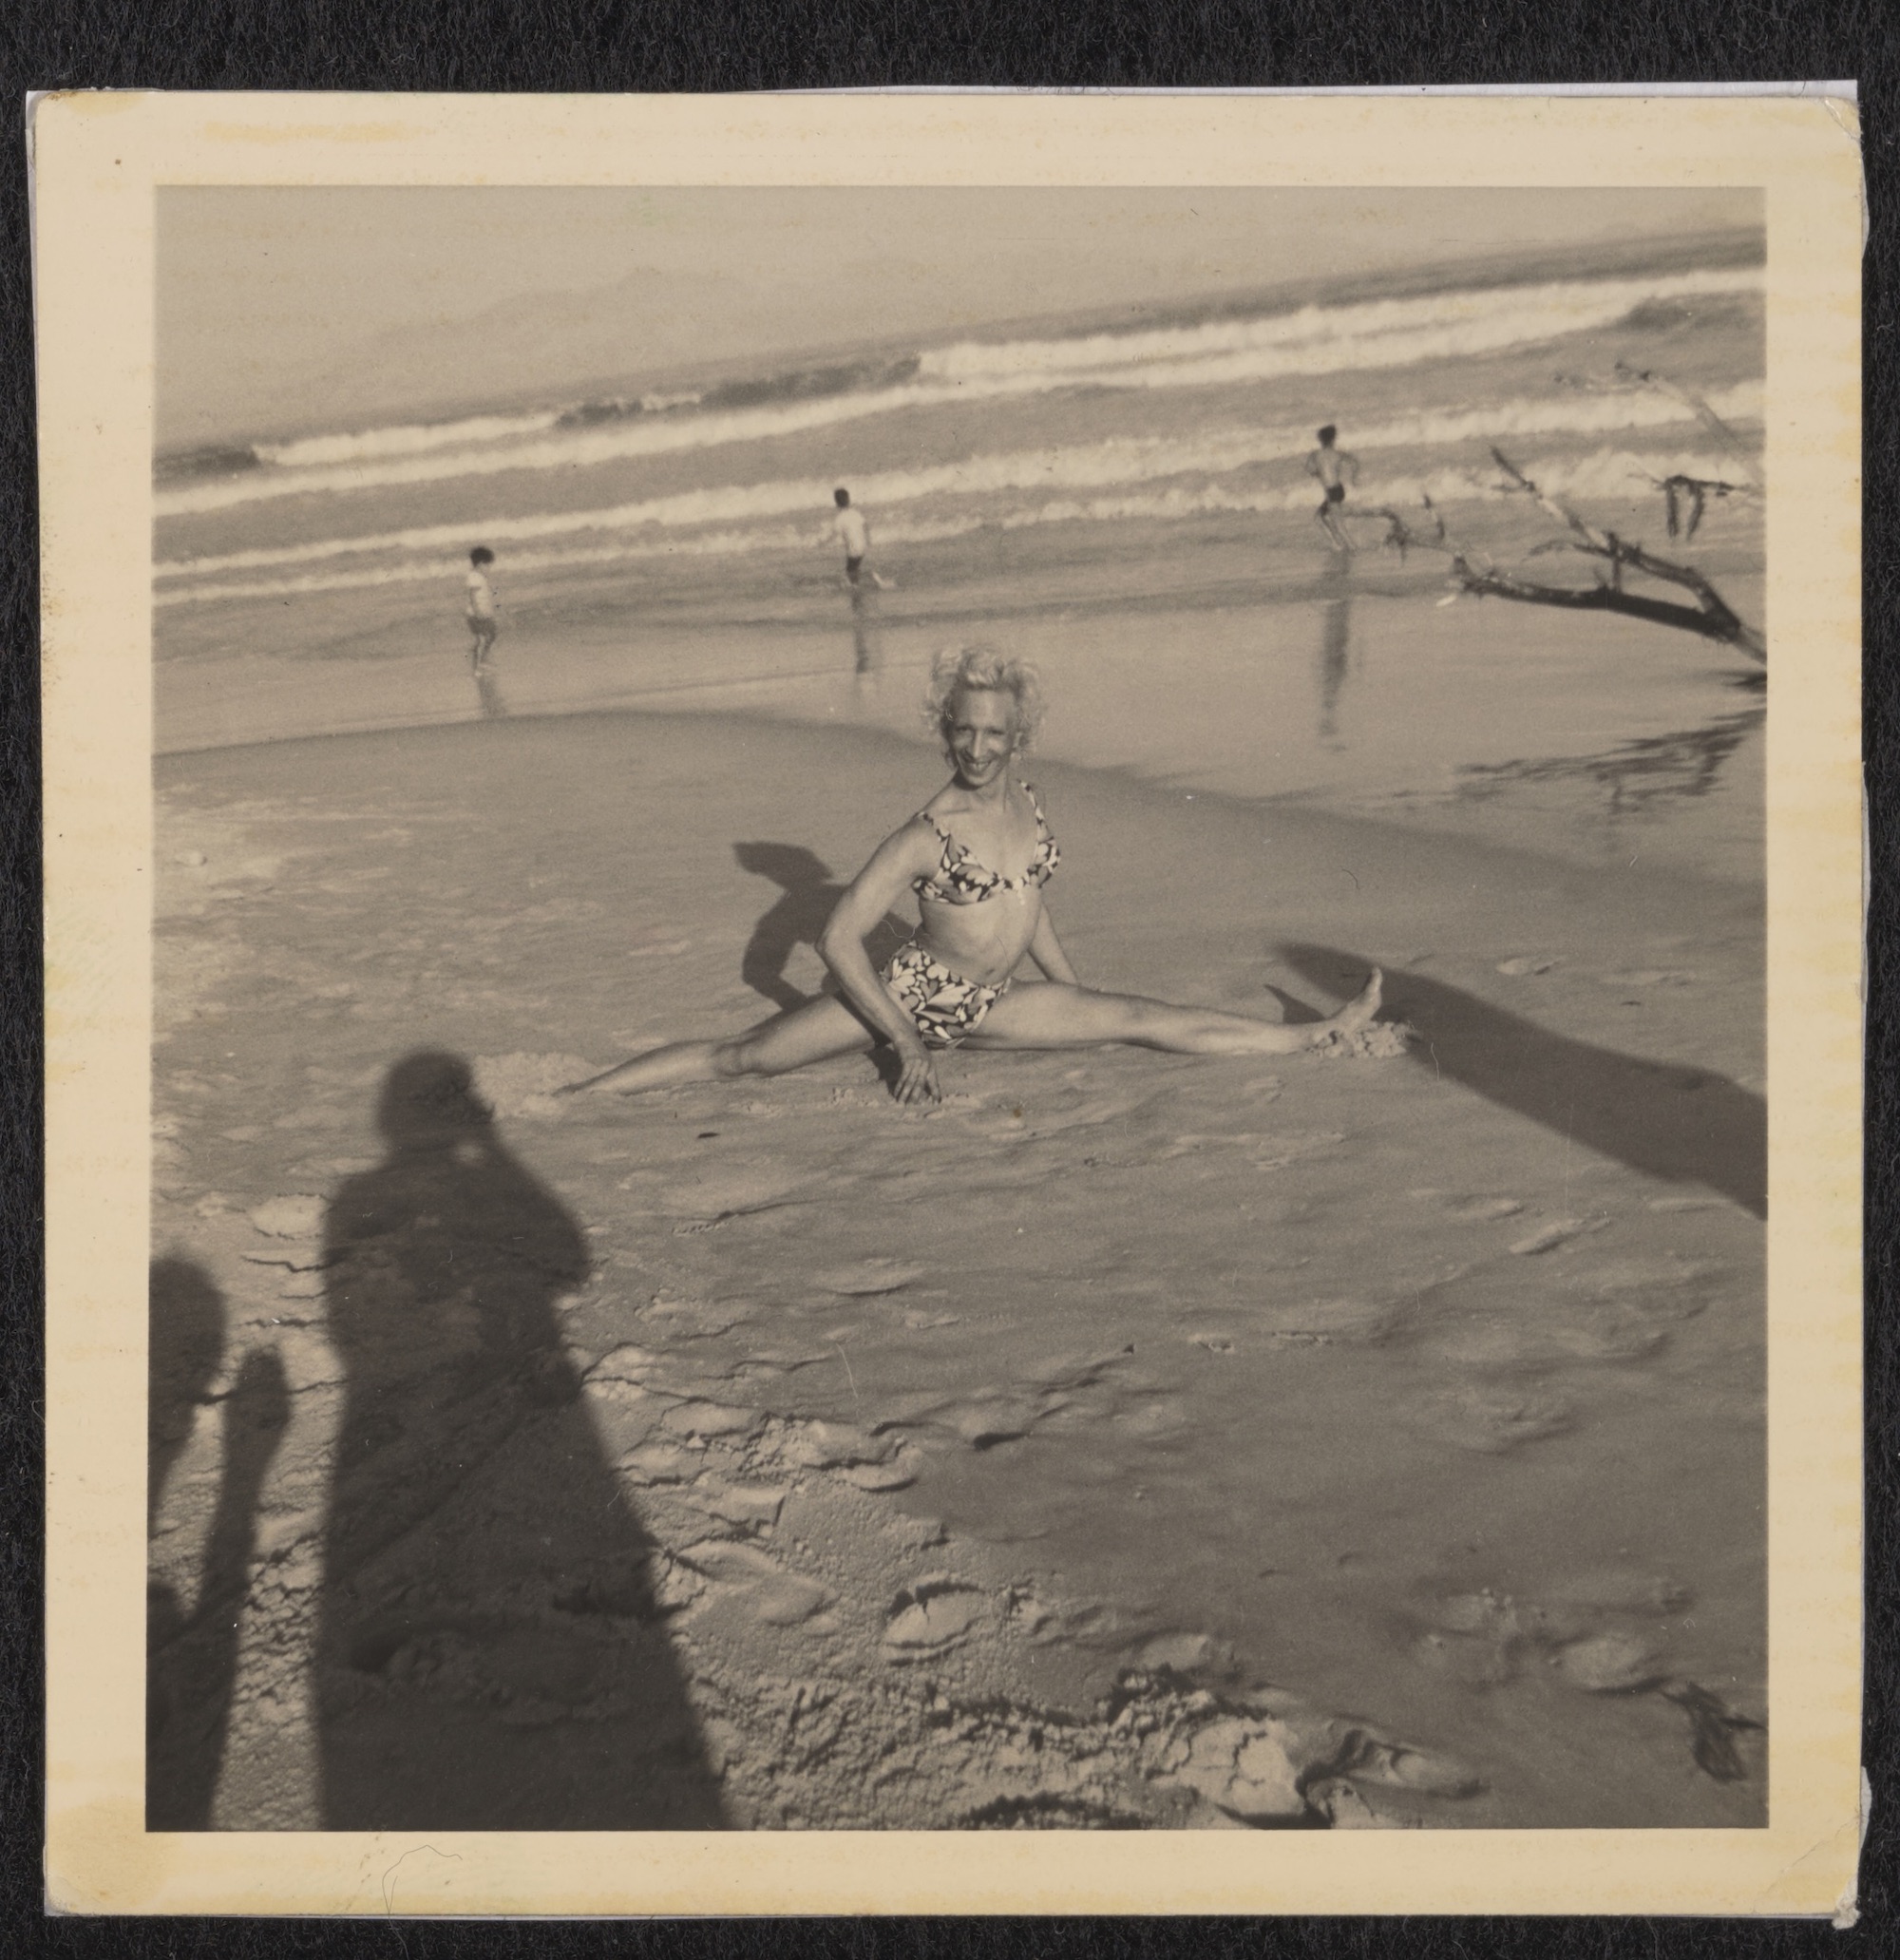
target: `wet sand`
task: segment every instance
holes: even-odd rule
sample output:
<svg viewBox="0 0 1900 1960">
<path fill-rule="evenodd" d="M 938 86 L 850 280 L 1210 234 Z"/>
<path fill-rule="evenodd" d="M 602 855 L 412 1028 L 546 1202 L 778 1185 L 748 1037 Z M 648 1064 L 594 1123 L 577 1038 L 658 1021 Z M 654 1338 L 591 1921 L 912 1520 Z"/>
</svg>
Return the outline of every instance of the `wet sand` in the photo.
<svg viewBox="0 0 1900 1960">
<path fill-rule="evenodd" d="M 155 1343 L 155 1800 L 225 1827 L 1107 1824 L 1745 1825 L 1765 1814 L 1762 918 L 1758 888 L 1644 860 L 1593 863 L 1049 762 L 1035 771 L 1065 853 L 1051 905 L 1088 980 L 1271 1015 L 1327 1013 L 1377 960 L 1417 1039 L 1405 1058 L 1223 1062 L 1134 1053 L 950 1057 L 940 1111 L 898 1112 L 866 1060 L 766 1084 L 555 1103 L 545 1091 L 657 1041 L 747 1023 L 818 983 L 811 941 L 840 881 L 936 783 L 927 751 L 878 729 L 595 712 L 224 749 L 161 759 Z M 391 1114 L 390 1071 L 433 1054 L 435 1128 Z M 494 1121 L 452 1091 L 459 1056 Z"/>
</svg>

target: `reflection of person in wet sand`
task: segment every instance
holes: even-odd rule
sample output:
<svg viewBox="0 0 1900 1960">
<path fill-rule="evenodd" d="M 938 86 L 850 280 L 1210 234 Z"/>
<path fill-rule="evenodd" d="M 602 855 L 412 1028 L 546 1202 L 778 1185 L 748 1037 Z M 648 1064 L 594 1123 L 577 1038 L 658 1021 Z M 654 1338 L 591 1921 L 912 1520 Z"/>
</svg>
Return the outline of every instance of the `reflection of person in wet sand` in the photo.
<svg viewBox="0 0 1900 1960">
<path fill-rule="evenodd" d="M 327 1828 L 636 1829 L 716 1826 L 720 1812 L 649 1580 L 647 1538 L 607 1462 L 560 1337 L 554 1301 L 584 1281 L 592 1265 L 582 1232 L 560 1203 L 504 1149 L 460 1057 L 424 1051 L 390 1070 L 376 1113 L 390 1151 L 382 1164 L 345 1182 L 330 1206 L 325 1243 L 328 1332 L 347 1380 L 327 1532 L 318 1683 Z M 582 1611 L 616 1625 L 609 1641 L 564 1634 L 563 1616 Z M 562 1722 L 562 1704 L 607 1710 Z M 542 1712 L 526 1724 L 507 1718 L 521 1703 Z"/>
<path fill-rule="evenodd" d="M 507 711 L 492 668 L 484 660 L 478 660 L 473 669 L 481 713 L 484 719 L 505 718 Z"/>
<path fill-rule="evenodd" d="M 1340 522 L 1348 485 L 1357 484 L 1358 473 L 1358 458 L 1336 447 L 1337 428 L 1329 424 L 1317 430 L 1319 447 L 1306 457 L 1305 471 L 1320 481 L 1324 495 L 1315 516 L 1337 552 L 1347 553 L 1353 548 Z"/>
<path fill-rule="evenodd" d="M 1056 1049 L 1124 1043 L 1175 1053 L 1233 1056 L 1282 1054 L 1316 1047 L 1366 1027 L 1379 1005 L 1379 976 L 1375 969 L 1361 993 L 1336 1017 L 1307 1024 L 1270 1023 L 1225 1012 L 1092 990 L 1082 987 L 1043 906 L 1042 889 L 1059 863 L 1055 841 L 1034 790 L 1013 772 L 1041 716 L 1034 670 L 987 647 L 968 647 L 938 657 L 927 709 L 955 773 L 925 808 L 885 840 L 844 894 L 818 944 L 838 991 L 735 1037 L 665 1046 L 573 1088 L 613 1088 L 628 1093 L 696 1081 L 779 1075 L 825 1059 L 887 1045 L 896 1058 L 895 1096 L 904 1104 L 940 1097 L 933 1053 L 962 1044 L 980 1049 Z M 917 934 L 878 973 L 865 951 L 865 938 L 906 891 L 916 894 L 922 920 Z M 1043 973 L 1044 983 L 1016 986 L 1013 976 L 1025 956 Z"/>
<path fill-rule="evenodd" d="M 881 664 L 878 634 L 874 618 L 875 601 L 868 601 L 862 588 L 854 587 L 850 595 L 854 662 L 854 674 L 862 679 L 876 673 Z"/>
<path fill-rule="evenodd" d="M 1350 651 L 1352 597 L 1343 590 L 1325 604 L 1319 666 L 1320 698 L 1319 731 L 1321 739 L 1333 744 L 1338 738 L 1338 707 L 1348 671 Z M 1344 573 L 1342 565 L 1335 576 L 1343 582 Z"/>
</svg>

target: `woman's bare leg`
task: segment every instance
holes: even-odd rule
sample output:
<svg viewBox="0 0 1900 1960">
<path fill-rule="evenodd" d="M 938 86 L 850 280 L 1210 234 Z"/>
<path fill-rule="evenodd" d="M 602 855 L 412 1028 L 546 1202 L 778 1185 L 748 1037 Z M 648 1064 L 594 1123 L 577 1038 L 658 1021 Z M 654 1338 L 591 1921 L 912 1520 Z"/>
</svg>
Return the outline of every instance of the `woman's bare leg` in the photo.
<svg viewBox="0 0 1900 1960">
<path fill-rule="evenodd" d="M 1271 1023 L 1217 1010 L 1185 1006 L 1130 996 L 1108 994 L 1054 983 L 1030 985 L 1012 990 L 997 1002 L 965 1045 L 972 1048 L 1054 1048 L 1122 1043 L 1174 1053 L 1234 1056 L 1289 1054 L 1320 1045 L 1337 1034 L 1352 1034 L 1369 1023 L 1380 1005 L 1382 975 L 1375 968 L 1361 993 L 1336 1015 L 1321 1021 L 1300 1024 Z"/>
<path fill-rule="evenodd" d="M 563 1094 L 609 1090 L 625 1094 L 703 1081 L 726 1080 L 748 1075 L 775 1075 L 843 1055 L 868 1052 L 874 1044 L 868 1029 L 837 999 L 826 995 L 731 1038 L 668 1044 L 560 1092 Z"/>
</svg>

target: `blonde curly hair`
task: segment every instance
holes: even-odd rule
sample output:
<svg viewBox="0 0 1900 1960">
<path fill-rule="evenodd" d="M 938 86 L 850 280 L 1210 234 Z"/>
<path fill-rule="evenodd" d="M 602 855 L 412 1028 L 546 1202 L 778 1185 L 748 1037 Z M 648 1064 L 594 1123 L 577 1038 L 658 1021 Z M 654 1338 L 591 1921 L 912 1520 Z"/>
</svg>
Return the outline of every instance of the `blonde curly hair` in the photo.
<svg viewBox="0 0 1900 1960">
<path fill-rule="evenodd" d="M 1014 700 L 1017 753 L 1027 752 L 1040 728 L 1045 710 L 1036 671 L 1030 663 L 984 643 L 943 648 L 933 659 L 931 681 L 923 705 L 923 719 L 948 752 L 950 721 L 955 695 L 963 691 L 995 692 L 1009 695 Z"/>
</svg>

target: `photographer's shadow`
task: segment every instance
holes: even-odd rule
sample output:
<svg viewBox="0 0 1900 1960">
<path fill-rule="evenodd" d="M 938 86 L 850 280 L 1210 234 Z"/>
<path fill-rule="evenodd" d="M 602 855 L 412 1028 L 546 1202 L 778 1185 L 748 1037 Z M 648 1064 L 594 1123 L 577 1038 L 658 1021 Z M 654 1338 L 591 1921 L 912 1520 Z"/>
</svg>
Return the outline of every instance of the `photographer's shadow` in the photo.
<svg viewBox="0 0 1900 1960">
<path fill-rule="evenodd" d="M 718 1828 L 723 1815 L 650 1573 L 652 1545 L 607 1458 L 559 1337 L 555 1301 L 589 1275 L 586 1238 L 560 1204 L 504 1147 L 461 1057 L 424 1051 L 398 1062 L 386 1079 L 378 1113 L 388 1156 L 340 1188 L 329 1208 L 325 1250 L 330 1339 L 347 1374 L 328 1528 L 317 1681 L 326 1829 L 633 1830 Z"/>
</svg>

